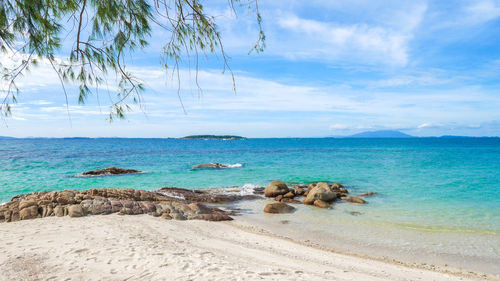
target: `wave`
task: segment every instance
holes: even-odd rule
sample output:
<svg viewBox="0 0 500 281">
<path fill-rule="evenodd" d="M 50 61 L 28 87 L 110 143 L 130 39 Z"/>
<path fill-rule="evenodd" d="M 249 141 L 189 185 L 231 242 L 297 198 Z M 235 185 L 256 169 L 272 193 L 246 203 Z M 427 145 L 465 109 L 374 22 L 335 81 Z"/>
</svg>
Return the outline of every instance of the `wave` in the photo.
<svg viewBox="0 0 500 281">
<path fill-rule="evenodd" d="M 226 168 L 239 168 L 243 167 L 243 164 L 239 163 L 235 163 L 237 164 L 222 164 L 226 166 Z"/>
</svg>

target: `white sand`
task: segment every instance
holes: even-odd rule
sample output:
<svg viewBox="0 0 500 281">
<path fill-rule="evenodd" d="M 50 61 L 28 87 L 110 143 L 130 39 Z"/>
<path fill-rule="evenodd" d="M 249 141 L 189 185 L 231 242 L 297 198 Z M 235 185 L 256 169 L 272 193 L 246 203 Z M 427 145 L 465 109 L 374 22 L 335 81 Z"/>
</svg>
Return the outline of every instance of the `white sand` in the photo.
<svg viewBox="0 0 500 281">
<path fill-rule="evenodd" d="M 240 222 L 168 221 L 147 215 L 133 216 L 104 215 L 81 218 L 55 217 L 0 224 L 0 280 L 7 280 L 256 280 L 260 279 L 271 280 L 466 280 L 479 277 L 479 275 L 460 276 L 397 264 L 335 253 L 301 244 L 264 233 L 256 227 L 242 226 Z"/>
</svg>

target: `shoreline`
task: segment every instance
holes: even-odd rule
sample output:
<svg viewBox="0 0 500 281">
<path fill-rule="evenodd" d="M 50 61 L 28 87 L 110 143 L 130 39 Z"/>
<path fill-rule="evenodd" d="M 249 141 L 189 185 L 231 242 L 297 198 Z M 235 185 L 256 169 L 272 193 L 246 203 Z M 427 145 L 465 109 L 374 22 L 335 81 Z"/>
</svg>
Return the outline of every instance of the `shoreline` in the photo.
<svg viewBox="0 0 500 281">
<path fill-rule="evenodd" d="M 48 217 L 40 219 L 19 221 L 0 225 L 0 232 L 4 239 L 0 251 L 0 265 L 4 273 L 0 278 L 33 280 L 55 276 L 54 280 L 67 278 L 76 279 L 82 278 L 94 280 L 102 278 L 123 279 L 128 278 L 132 280 L 147 279 L 216 279 L 240 278 L 246 280 L 260 278 L 266 279 L 307 280 L 317 279 L 394 280 L 486 280 L 500 280 L 499 276 L 460 272 L 447 272 L 438 267 L 423 268 L 388 260 L 381 260 L 333 250 L 283 237 L 265 230 L 258 225 L 249 224 L 236 216 L 234 221 L 210 222 L 196 220 L 184 221 L 167 220 L 146 215 L 122 216 L 112 214 L 90 216 L 78 218 L 62 217 Z M 24 271 L 19 272 L 19 266 L 23 266 Z"/>
<path fill-rule="evenodd" d="M 233 227 L 239 226 L 245 228 L 258 229 L 259 234 L 268 233 L 273 237 L 293 241 L 307 247 L 315 248 L 334 253 L 396 264 L 468 277 L 481 278 L 485 274 L 490 280 L 500 280 L 499 263 L 496 253 L 500 247 L 500 235 L 495 231 L 491 233 L 460 232 L 398 227 L 394 225 L 370 223 L 374 211 L 365 204 L 353 204 L 349 202 L 338 202 L 326 209 L 304 204 L 290 203 L 295 208 L 293 214 L 266 214 L 263 210 L 266 204 L 276 202 L 275 198 L 265 198 L 261 187 L 246 185 L 242 187 L 221 188 L 196 190 L 168 187 L 153 191 L 125 189 L 93 189 L 81 191 L 49 191 L 15 196 L 9 206 L 3 206 L 5 211 L 0 210 L 0 219 L 3 215 L 7 221 L 17 216 L 23 221 L 27 221 L 31 218 L 58 216 L 75 216 L 87 218 L 87 214 L 97 217 L 101 214 L 117 213 L 123 215 L 134 215 L 145 214 L 166 219 L 193 220 L 235 220 Z M 34 214 L 24 212 L 20 212 L 22 208 L 34 208 Z M 74 212 L 75 203 L 81 209 L 79 214 Z M 63 206 L 58 214 L 55 209 Z M 16 216 L 8 210 L 20 213 Z M 39 207 L 25 207 L 37 204 Z M 63 202 L 70 205 L 59 206 Z"/>
</svg>

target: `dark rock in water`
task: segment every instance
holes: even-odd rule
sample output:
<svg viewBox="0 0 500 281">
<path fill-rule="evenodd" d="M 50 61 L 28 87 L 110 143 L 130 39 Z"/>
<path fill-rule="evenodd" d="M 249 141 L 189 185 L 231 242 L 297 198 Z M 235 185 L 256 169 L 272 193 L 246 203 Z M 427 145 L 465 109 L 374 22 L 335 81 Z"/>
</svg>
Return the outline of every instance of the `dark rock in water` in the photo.
<svg viewBox="0 0 500 281">
<path fill-rule="evenodd" d="M 148 214 L 160 217 L 183 220 L 188 219 L 198 219 L 214 221 L 232 220 L 228 213 L 220 209 L 165 195 L 161 193 L 141 190 L 125 189 L 91 189 L 82 191 L 69 190 L 59 191 L 44 191 L 16 196 L 12 201 L 0 206 L 0 221 L 7 222 L 53 216 L 61 216 L 82 217 L 88 214 L 93 215 L 117 213 L 127 215 Z"/>
<path fill-rule="evenodd" d="M 357 216 L 363 214 L 361 213 L 356 211 L 352 211 L 348 213 L 352 215 L 354 216 Z"/>
<path fill-rule="evenodd" d="M 334 183 L 330 186 L 334 189 L 339 189 L 345 187 L 341 184 L 336 182 Z"/>
<path fill-rule="evenodd" d="M 93 176 L 106 175 L 116 175 L 129 174 L 140 173 L 142 172 L 137 170 L 131 169 L 123 169 L 114 167 L 110 167 L 105 169 L 100 169 L 89 171 L 82 173 L 82 175 L 89 175 Z"/>
<path fill-rule="evenodd" d="M 264 194 L 264 192 L 265 188 L 263 187 L 256 187 L 255 189 L 254 187 L 254 192 L 252 193 L 257 194 L 262 194 L 260 195 Z"/>
<path fill-rule="evenodd" d="M 218 163 L 210 163 L 206 164 L 200 164 L 192 166 L 192 169 L 214 169 L 229 168 L 229 166 L 227 165 L 222 164 Z"/>
<path fill-rule="evenodd" d="M 367 197 L 372 196 L 377 194 L 374 192 L 367 192 L 369 193 L 365 193 L 358 196 L 361 197 Z"/>
<path fill-rule="evenodd" d="M 281 202 L 274 202 L 276 203 L 271 203 L 266 205 L 264 209 L 264 212 L 268 213 L 277 214 L 287 213 L 291 213 L 295 211 L 295 207 L 291 206 Z"/>
<path fill-rule="evenodd" d="M 194 202 L 209 203 L 228 203 L 243 200 L 248 200 L 262 198 L 256 195 L 245 195 L 222 193 L 215 193 L 208 190 L 190 190 L 181 188 L 171 187 L 164 187 L 157 191 L 165 195 L 184 199 L 188 201 Z"/>
<path fill-rule="evenodd" d="M 349 196 L 345 197 L 341 197 L 342 200 L 354 203 L 363 204 L 367 203 L 366 202 L 366 201 L 360 198 L 352 196 Z"/>
<path fill-rule="evenodd" d="M 275 197 L 279 195 L 283 195 L 289 192 L 289 189 L 285 183 L 281 181 L 273 181 L 269 183 L 269 184 L 265 189 L 264 193 L 266 197 Z"/>
</svg>

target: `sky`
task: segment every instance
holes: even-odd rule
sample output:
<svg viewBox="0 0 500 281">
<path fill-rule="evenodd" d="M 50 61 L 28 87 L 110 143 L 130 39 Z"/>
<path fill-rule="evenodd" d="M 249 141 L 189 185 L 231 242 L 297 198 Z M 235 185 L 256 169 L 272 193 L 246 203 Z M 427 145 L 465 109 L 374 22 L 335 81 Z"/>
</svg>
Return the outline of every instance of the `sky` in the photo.
<svg viewBox="0 0 500 281">
<path fill-rule="evenodd" d="M 42 64 L 19 80 L 21 93 L 12 111 L 12 117 L 0 121 L 0 136 L 29 137 L 178 137 L 195 134 L 231 134 L 252 137 L 310 137 L 343 136 L 365 131 L 394 130 L 417 136 L 463 135 L 468 136 L 500 136 L 500 1 L 490 0 L 462 1 L 376 1 L 372 0 L 328 1 L 258 1 L 268 45 L 263 53 L 248 53 L 258 36 L 254 13 L 239 8 L 237 16 L 230 11 L 226 0 L 205 1 L 205 10 L 216 18 L 236 81 L 236 93 L 232 89 L 231 74 L 222 72 L 223 65 L 220 56 L 209 56 L 200 63 L 198 78 L 202 93 L 197 90 L 194 69 L 184 64 L 180 72 L 180 95 L 185 112 L 178 97 L 177 80 L 166 74 L 159 64 L 159 50 L 169 37 L 165 32 L 155 28 L 149 48 L 129 55 L 128 69 L 145 82 L 142 106 L 127 114 L 127 120 L 107 122 L 111 90 L 89 98 L 86 105 L 77 105 L 77 85 L 67 85 L 69 97 L 69 117 L 64 94 L 57 76 L 47 64 Z M 5 54 L 0 56 L 0 62 L 5 63 L 12 58 Z M 68 56 L 62 49 L 60 57 Z"/>
</svg>

